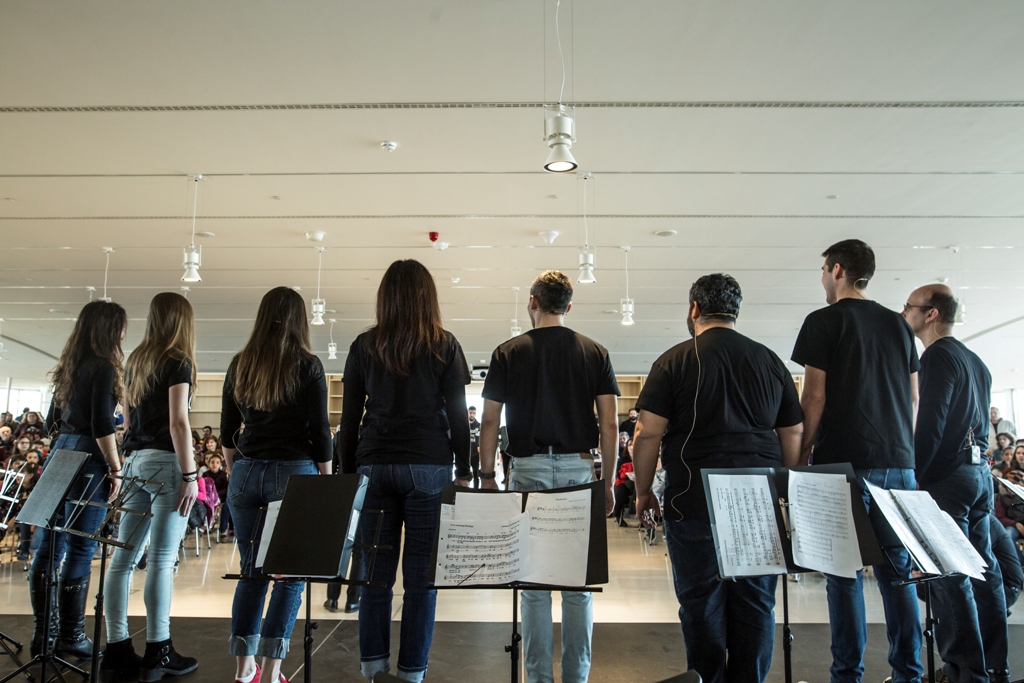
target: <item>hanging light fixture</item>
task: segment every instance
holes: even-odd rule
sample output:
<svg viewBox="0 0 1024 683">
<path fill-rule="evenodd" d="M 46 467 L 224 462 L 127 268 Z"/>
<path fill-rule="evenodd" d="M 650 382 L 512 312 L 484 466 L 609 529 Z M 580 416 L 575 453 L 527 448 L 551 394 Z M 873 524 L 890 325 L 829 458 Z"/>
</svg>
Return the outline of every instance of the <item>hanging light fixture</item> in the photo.
<svg viewBox="0 0 1024 683">
<path fill-rule="evenodd" d="M 99 300 L 110 303 L 112 300 L 107 294 L 108 275 L 109 273 L 110 256 L 115 250 L 111 247 L 105 247 L 103 248 L 106 253 L 106 262 L 104 276 L 103 295 Z"/>
<path fill-rule="evenodd" d="M 330 341 L 328 345 L 328 360 L 337 360 L 337 345 L 333 339 L 333 329 L 336 319 L 330 319 L 329 322 L 331 323 L 330 332 Z"/>
<path fill-rule="evenodd" d="M 318 274 L 317 297 L 311 301 L 313 316 L 311 323 L 313 325 L 324 325 L 323 316 L 326 310 L 326 301 L 320 297 L 320 291 L 322 264 L 322 256 L 324 251 L 324 247 L 317 247 L 316 250 L 319 255 Z"/>
<path fill-rule="evenodd" d="M 3 358 L 4 347 L 2 333 L 2 325 L 4 321 L 3 318 L 0 318 L 0 360 L 4 359 Z"/>
<path fill-rule="evenodd" d="M 523 332 L 518 322 L 518 299 L 519 287 L 512 287 L 515 293 L 514 314 L 512 321 L 511 319 L 512 325 L 510 331 L 510 337 L 514 337 L 518 336 Z"/>
<path fill-rule="evenodd" d="M 183 282 L 193 283 L 202 281 L 197 268 L 201 267 L 201 246 L 198 251 L 194 242 L 196 221 L 198 190 L 199 182 L 203 180 L 201 173 L 192 177 L 195 184 L 192 229 L 192 233 L 189 247 L 183 250 L 183 268 L 186 270 L 180 280 Z"/>
<path fill-rule="evenodd" d="M 626 297 L 620 300 L 620 308 L 622 316 L 621 324 L 624 326 L 630 326 L 634 324 L 633 316 L 634 310 L 634 301 L 629 295 L 629 273 L 628 269 L 630 248 L 628 245 L 621 248 L 625 254 Z"/>
<path fill-rule="evenodd" d="M 962 257 L 960 247 L 956 246 L 951 246 L 949 250 L 950 269 L 956 274 L 956 288 L 955 295 L 957 303 L 957 308 L 954 319 L 954 325 L 961 326 L 966 324 L 966 303 L 963 298 L 961 293 L 962 281 Z"/>
<path fill-rule="evenodd" d="M 580 272 L 577 282 L 581 284 L 591 284 L 596 282 L 596 278 L 594 274 L 594 269 L 596 261 L 596 249 L 589 246 L 589 230 L 587 220 L 587 181 L 593 177 L 589 172 L 581 176 L 583 183 L 583 221 L 585 233 L 584 246 L 578 249 L 578 257 Z"/>
<path fill-rule="evenodd" d="M 563 100 L 565 81 L 565 62 L 561 44 L 559 18 L 560 0 L 557 0 L 555 16 L 556 37 L 561 67 L 561 82 L 558 105 L 544 105 L 545 121 L 544 139 L 550 151 L 543 167 L 546 171 L 560 173 L 573 171 L 579 166 L 570 151 L 572 144 L 576 141 L 574 121 L 574 107 L 564 105 Z"/>
</svg>

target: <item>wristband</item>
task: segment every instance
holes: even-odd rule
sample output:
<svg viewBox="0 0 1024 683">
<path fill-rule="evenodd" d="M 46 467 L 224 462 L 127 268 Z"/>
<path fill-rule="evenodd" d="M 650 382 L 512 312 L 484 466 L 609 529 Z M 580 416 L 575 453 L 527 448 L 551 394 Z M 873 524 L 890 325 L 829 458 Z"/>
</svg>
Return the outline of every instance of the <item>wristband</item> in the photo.
<svg viewBox="0 0 1024 683">
<path fill-rule="evenodd" d="M 182 481 L 186 483 L 190 483 L 197 482 L 198 478 L 198 472 L 194 471 L 190 473 L 183 473 L 182 477 Z"/>
<path fill-rule="evenodd" d="M 493 471 L 489 473 L 480 472 L 478 477 L 482 480 L 493 480 L 496 476 L 496 472 Z"/>
</svg>

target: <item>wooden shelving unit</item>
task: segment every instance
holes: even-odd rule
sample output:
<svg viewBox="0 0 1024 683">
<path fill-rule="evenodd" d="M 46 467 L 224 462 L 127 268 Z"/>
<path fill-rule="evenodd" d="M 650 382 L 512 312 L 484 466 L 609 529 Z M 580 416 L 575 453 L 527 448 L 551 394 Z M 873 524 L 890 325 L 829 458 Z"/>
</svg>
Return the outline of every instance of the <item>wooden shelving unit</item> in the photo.
<svg viewBox="0 0 1024 683">
<path fill-rule="evenodd" d="M 340 374 L 329 374 L 327 377 L 328 399 L 328 415 L 331 426 L 336 429 L 339 425 L 342 411 L 343 395 L 343 376 Z"/>
<path fill-rule="evenodd" d="M 630 409 L 634 408 L 641 392 L 647 376 L 635 375 L 617 375 L 616 379 L 621 394 L 618 399 L 618 405 L 617 410 L 619 422 L 621 422 L 627 418 Z"/>
<path fill-rule="evenodd" d="M 219 433 L 224 373 L 198 373 L 189 416 L 190 427 L 200 432 L 202 427 L 208 425 L 212 427 L 215 434 Z"/>
</svg>

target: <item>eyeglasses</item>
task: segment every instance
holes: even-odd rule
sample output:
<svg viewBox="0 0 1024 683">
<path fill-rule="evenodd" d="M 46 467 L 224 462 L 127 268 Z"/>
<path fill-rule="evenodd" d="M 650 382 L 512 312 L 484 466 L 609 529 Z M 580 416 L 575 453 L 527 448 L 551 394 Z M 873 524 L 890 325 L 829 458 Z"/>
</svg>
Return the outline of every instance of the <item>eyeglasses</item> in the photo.
<svg viewBox="0 0 1024 683">
<path fill-rule="evenodd" d="M 920 309 L 924 311 L 930 310 L 934 308 L 934 306 L 930 306 L 914 305 L 908 303 L 904 304 L 903 311 L 906 312 L 912 309 Z"/>
</svg>

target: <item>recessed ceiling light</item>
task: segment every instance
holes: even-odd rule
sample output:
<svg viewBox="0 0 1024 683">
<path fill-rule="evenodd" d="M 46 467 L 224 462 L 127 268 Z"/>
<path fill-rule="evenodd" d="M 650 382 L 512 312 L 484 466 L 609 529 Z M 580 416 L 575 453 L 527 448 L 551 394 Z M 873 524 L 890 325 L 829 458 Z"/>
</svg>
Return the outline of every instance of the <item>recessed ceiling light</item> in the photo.
<svg viewBox="0 0 1024 683">
<path fill-rule="evenodd" d="M 660 237 L 670 237 L 674 236 L 678 234 L 676 230 L 667 229 L 669 230 L 659 230 L 654 232 L 653 234 Z"/>
<path fill-rule="evenodd" d="M 275 200 L 281 200 L 282 198 L 281 196 L 275 195 L 274 196 L 270 196 L 270 199 Z"/>
<path fill-rule="evenodd" d="M 835 194 L 826 196 L 826 199 L 833 200 L 838 199 L 838 195 L 833 195 Z"/>
<path fill-rule="evenodd" d="M 299 286 L 293 286 L 292 289 L 297 292 L 299 292 L 303 289 Z"/>
<path fill-rule="evenodd" d="M 482 363 L 487 363 L 490 361 L 487 359 L 480 359 L 479 362 Z"/>
<path fill-rule="evenodd" d="M 215 233 L 207 231 L 202 231 L 194 233 L 196 237 L 211 238 L 215 237 Z"/>
<path fill-rule="evenodd" d="M 54 313 L 64 313 L 66 312 L 62 309 L 56 308 L 53 308 L 49 309 L 49 312 Z"/>
<path fill-rule="evenodd" d="M 326 313 L 330 313 L 332 314 L 338 312 L 334 309 L 327 309 Z"/>
<path fill-rule="evenodd" d="M 307 231 L 305 234 L 306 239 L 310 241 L 317 242 L 321 242 L 326 237 L 326 233 L 322 231 Z"/>
<path fill-rule="evenodd" d="M 15 198 L 11 197 L 6 197 L 5 196 L 4 201 L 9 202 L 15 202 L 16 200 Z"/>
<path fill-rule="evenodd" d="M 452 283 L 456 284 L 460 282 L 460 278 L 456 277 L 452 277 L 454 278 L 451 278 Z"/>
<path fill-rule="evenodd" d="M 547 198 L 552 200 L 556 200 L 560 198 L 559 197 L 557 194 L 550 194 L 552 195 L 547 195 Z"/>
<path fill-rule="evenodd" d="M 621 312 L 617 309 L 608 309 L 603 311 L 604 314 L 610 314 L 617 315 Z"/>
</svg>

